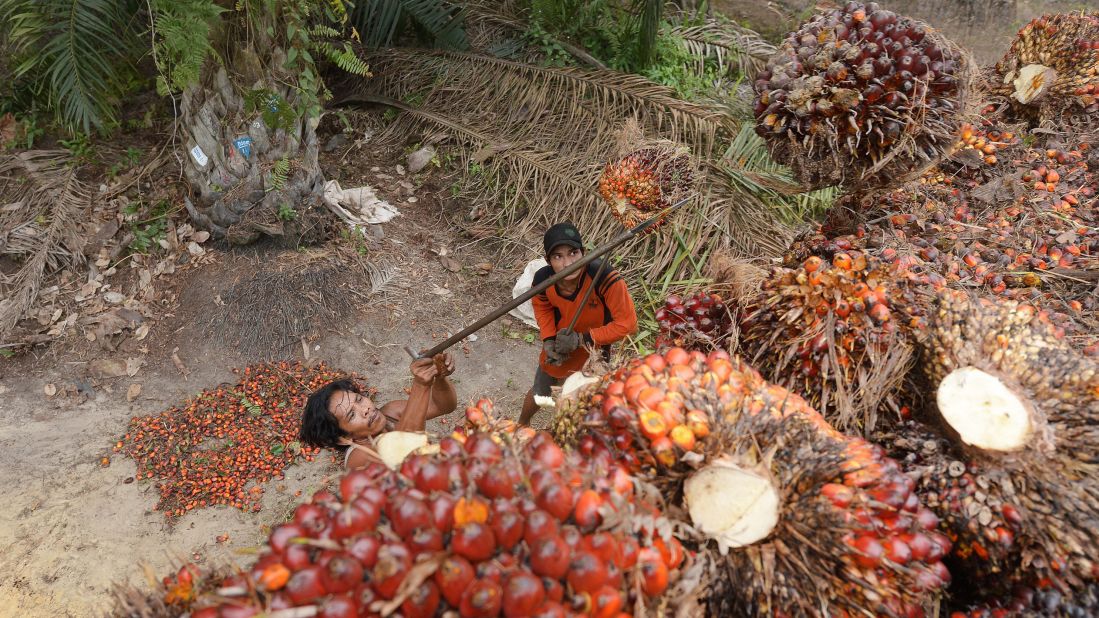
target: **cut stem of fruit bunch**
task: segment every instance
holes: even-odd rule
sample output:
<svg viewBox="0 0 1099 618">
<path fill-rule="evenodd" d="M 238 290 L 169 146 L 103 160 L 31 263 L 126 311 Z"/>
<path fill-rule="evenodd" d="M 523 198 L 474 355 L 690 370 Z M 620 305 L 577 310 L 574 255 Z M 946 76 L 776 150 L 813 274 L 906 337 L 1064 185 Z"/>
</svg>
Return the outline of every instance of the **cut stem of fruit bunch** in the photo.
<svg viewBox="0 0 1099 618">
<path fill-rule="evenodd" d="M 1016 393 L 995 376 L 975 367 L 968 366 L 953 370 L 939 384 L 936 395 L 939 410 L 944 420 L 956 431 L 964 442 L 979 448 L 998 451 L 1013 451 L 1023 448 L 1027 443 L 1033 430 L 1032 414 Z"/>
<path fill-rule="evenodd" d="M 684 483 L 684 499 L 693 525 L 702 533 L 719 540 L 722 545 L 735 548 L 750 545 L 765 538 L 771 534 L 778 522 L 780 511 L 780 498 L 770 474 L 764 469 L 748 470 L 730 460 L 718 460 L 692 474 Z"/>
</svg>

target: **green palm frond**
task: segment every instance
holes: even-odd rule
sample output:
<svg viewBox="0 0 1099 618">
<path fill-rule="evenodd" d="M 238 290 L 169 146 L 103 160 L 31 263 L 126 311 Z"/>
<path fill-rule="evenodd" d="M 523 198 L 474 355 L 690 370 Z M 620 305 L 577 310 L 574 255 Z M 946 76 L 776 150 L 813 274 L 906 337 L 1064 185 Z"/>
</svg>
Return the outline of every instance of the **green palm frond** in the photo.
<svg viewBox="0 0 1099 618">
<path fill-rule="evenodd" d="M 360 33 L 363 44 L 368 47 L 381 47 L 392 44 L 400 32 L 405 20 L 409 19 L 431 36 L 436 47 L 461 50 L 468 48 L 462 7 L 440 0 L 372 0 L 367 2 L 357 2 L 351 18 Z"/>
<path fill-rule="evenodd" d="M 765 40 L 755 32 L 726 21 L 708 20 L 702 24 L 694 25 L 681 24 L 670 28 L 669 33 L 683 40 L 691 54 L 695 56 L 700 67 L 708 60 L 715 61 L 722 73 L 734 72 L 751 79 L 765 67 L 767 61 L 777 50 L 775 46 Z"/>
<path fill-rule="evenodd" d="M 31 90 L 47 93 L 49 105 L 56 111 L 62 123 L 71 129 L 102 129 L 115 121 L 115 108 L 122 86 L 120 67 L 128 65 L 133 59 L 137 33 L 133 19 L 137 7 L 131 1 L 105 0 L 0 0 L 0 20 L 10 25 L 9 38 L 11 50 L 20 58 L 13 71 L 13 78 L 29 82 Z"/>
<path fill-rule="evenodd" d="M 653 59 L 657 39 L 659 35 L 660 25 L 663 15 L 664 0 L 635 0 L 637 5 L 635 8 L 639 21 L 638 55 L 641 68 L 649 66 Z"/>
</svg>

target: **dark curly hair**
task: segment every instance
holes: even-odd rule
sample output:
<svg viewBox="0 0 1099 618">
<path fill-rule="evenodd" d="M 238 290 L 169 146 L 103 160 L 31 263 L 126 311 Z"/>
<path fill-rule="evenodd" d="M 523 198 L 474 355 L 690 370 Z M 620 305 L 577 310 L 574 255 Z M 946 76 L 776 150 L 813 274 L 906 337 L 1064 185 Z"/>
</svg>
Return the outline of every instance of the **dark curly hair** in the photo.
<svg viewBox="0 0 1099 618">
<path fill-rule="evenodd" d="M 339 379 L 324 385 L 309 396 L 305 406 L 299 436 L 301 441 L 306 444 L 323 448 L 337 448 L 341 446 L 339 440 L 347 435 L 340 427 L 338 421 L 328 408 L 331 397 L 337 391 L 348 391 L 356 393 L 364 393 L 364 389 L 350 379 Z"/>
</svg>

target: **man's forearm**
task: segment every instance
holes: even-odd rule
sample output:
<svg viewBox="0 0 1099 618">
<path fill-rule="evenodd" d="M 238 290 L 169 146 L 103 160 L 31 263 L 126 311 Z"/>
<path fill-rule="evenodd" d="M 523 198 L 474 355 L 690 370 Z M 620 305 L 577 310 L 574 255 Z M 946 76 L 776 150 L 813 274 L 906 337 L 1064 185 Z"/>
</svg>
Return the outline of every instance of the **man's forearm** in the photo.
<svg viewBox="0 0 1099 618">
<path fill-rule="evenodd" d="M 399 421 L 396 423 L 395 430 L 400 431 L 423 431 L 426 425 L 431 399 L 432 386 L 414 382 L 404 410 Z"/>
<path fill-rule="evenodd" d="M 453 385 L 449 379 L 444 376 L 436 379 L 432 386 L 431 391 L 432 410 L 428 417 L 429 419 L 448 414 L 456 409 L 457 405 L 457 396 Z"/>
</svg>

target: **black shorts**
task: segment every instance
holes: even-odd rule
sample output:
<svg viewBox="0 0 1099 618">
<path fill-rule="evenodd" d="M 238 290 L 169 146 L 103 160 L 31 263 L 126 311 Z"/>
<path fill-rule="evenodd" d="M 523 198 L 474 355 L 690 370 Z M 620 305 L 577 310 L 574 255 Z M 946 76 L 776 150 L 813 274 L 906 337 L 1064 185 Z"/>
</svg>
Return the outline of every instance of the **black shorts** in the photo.
<svg viewBox="0 0 1099 618">
<path fill-rule="evenodd" d="M 541 366 L 538 366 L 536 370 L 533 387 L 533 395 L 548 397 L 551 396 L 551 386 L 560 386 L 563 382 L 565 378 L 555 378 L 549 375 L 542 370 Z"/>
</svg>

